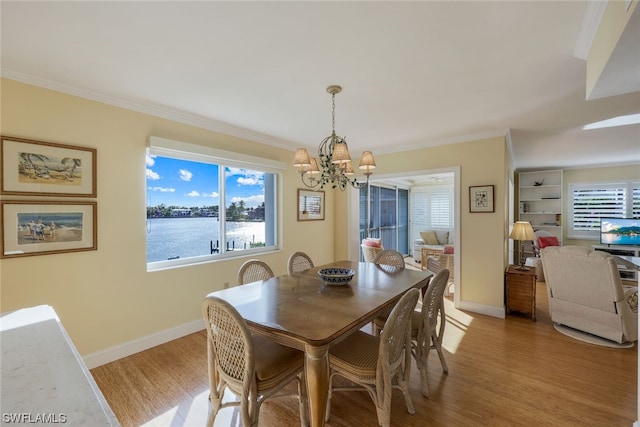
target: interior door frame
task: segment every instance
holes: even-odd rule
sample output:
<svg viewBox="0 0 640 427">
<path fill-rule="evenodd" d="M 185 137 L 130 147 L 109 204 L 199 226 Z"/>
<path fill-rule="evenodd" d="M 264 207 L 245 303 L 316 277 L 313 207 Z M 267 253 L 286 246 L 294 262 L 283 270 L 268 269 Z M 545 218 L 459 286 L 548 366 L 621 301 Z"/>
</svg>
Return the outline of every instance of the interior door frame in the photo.
<svg viewBox="0 0 640 427">
<path fill-rule="evenodd" d="M 376 180 L 409 178 L 413 176 L 418 176 L 445 173 L 453 173 L 454 179 L 454 240 L 456 248 L 454 252 L 454 306 L 459 309 L 460 307 L 460 266 L 462 242 L 460 232 L 460 207 L 461 203 L 460 196 L 460 166 L 452 166 L 454 167 L 408 171 L 390 174 L 384 174 L 376 175 Z M 348 243 L 348 251 L 350 259 L 359 259 L 360 244 L 359 223 L 359 191 L 349 191 L 348 196 L 348 211 L 354 213 L 349 215 L 347 227 Z"/>
</svg>

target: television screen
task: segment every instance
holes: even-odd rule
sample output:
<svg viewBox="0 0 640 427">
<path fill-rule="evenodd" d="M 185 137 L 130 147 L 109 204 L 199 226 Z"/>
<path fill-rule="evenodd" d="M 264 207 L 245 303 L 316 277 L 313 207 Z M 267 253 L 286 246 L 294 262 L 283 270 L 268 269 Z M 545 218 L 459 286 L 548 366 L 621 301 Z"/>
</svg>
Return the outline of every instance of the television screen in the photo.
<svg viewBox="0 0 640 427">
<path fill-rule="evenodd" d="M 601 218 L 600 237 L 601 244 L 618 245 L 631 245 L 640 246 L 640 219 L 622 218 Z"/>
</svg>

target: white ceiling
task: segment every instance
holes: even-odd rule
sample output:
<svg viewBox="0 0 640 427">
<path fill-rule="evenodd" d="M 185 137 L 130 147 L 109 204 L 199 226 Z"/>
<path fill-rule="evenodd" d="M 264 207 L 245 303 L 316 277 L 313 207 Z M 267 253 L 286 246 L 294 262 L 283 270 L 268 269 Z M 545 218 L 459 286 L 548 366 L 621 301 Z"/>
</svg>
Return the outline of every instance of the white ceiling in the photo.
<svg viewBox="0 0 640 427">
<path fill-rule="evenodd" d="M 336 133 L 347 137 L 353 157 L 366 148 L 380 154 L 510 133 L 517 168 L 562 167 L 640 163 L 640 124 L 582 132 L 582 125 L 622 115 L 640 113 L 640 91 L 586 101 L 586 62 L 573 56 L 587 6 L 587 1 L 437 2 L 206 2 L 1 2 L 2 76 L 291 149 L 302 146 L 314 149 L 331 131 L 331 99 L 324 89 L 331 84 L 340 84 L 344 91 L 336 96 Z"/>
</svg>

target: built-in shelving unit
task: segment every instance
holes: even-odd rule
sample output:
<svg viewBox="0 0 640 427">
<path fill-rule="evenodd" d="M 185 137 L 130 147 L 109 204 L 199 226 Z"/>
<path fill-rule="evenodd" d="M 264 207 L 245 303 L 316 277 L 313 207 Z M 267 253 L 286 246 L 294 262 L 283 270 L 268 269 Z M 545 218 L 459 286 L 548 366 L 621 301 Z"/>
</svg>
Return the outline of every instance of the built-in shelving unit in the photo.
<svg viewBox="0 0 640 427">
<path fill-rule="evenodd" d="M 562 235 L 563 177 L 563 170 L 546 170 L 542 171 L 519 172 L 518 198 L 519 206 L 518 220 L 530 222 L 534 230 L 542 229 L 557 237 L 562 244 Z M 533 251 L 530 242 L 525 242 L 524 250 L 526 256 L 533 256 Z"/>
</svg>

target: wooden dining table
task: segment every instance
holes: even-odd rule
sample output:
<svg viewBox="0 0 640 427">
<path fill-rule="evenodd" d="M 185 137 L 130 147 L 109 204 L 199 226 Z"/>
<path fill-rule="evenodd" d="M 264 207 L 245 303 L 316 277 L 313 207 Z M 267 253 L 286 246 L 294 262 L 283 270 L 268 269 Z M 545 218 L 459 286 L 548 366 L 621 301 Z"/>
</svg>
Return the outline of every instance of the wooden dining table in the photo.
<svg viewBox="0 0 640 427">
<path fill-rule="evenodd" d="M 208 295 L 224 299 L 234 306 L 246 321 L 252 332 L 266 336 L 282 344 L 305 351 L 305 372 L 309 404 L 310 425 L 314 427 L 323 426 L 329 386 L 329 348 L 369 323 L 380 314 L 390 310 L 404 293 L 411 288 L 424 288 L 434 274 L 428 271 L 385 269 L 372 263 L 349 261 L 338 261 L 298 273 L 280 276 L 265 280 L 214 292 Z M 349 284 L 339 286 L 326 284 L 318 277 L 318 270 L 331 267 L 348 268 L 356 272 Z"/>
</svg>

